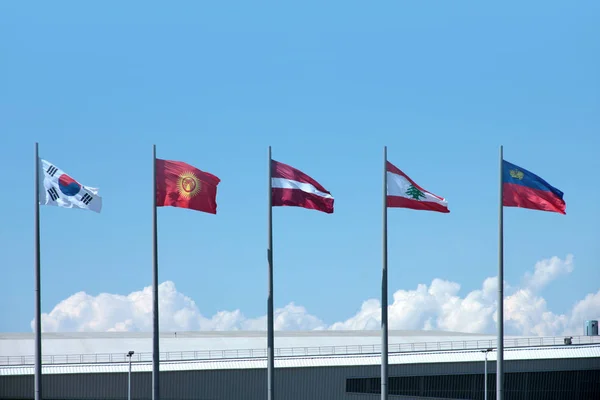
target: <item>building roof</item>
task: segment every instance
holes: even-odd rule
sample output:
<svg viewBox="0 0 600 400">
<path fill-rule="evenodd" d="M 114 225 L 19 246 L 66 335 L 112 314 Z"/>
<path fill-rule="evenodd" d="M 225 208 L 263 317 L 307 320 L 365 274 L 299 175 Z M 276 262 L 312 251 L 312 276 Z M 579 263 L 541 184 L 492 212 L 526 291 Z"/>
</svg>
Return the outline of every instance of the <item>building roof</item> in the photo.
<svg viewBox="0 0 600 400">
<path fill-rule="evenodd" d="M 541 347 L 513 348 L 505 349 L 504 357 L 505 361 L 518 360 L 527 360 L 581 358 L 600 358 L 600 344 L 591 345 L 570 345 Z M 280 368 L 293 368 L 339 366 L 374 365 L 380 365 L 380 356 L 376 354 L 362 355 L 319 356 L 301 357 L 284 357 L 275 359 L 275 367 Z M 389 365 L 404 364 L 410 364 L 460 362 L 481 362 L 485 358 L 481 350 L 467 350 L 463 351 L 446 351 L 403 353 L 389 353 Z M 248 359 L 193 360 L 187 361 L 162 361 L 160 365 L 161 371 L 208 370 L 229 369 L 264 369 L 267 365 L 265 358 Z M 128 362 L 83 364 L 64 364 L 44 365 L 42 374 L 101 373 L 128 372 Z M 17 375 L 32 375 L 34 369 L 32 365 L 14 365 L 12 366 L 0 366 L 0 376 Z M 132 362 L 132 372 L 152 372 L 152 363 L 148 361 Z M 491 362 L 495 361 L 495 352 L 490 352 L 487 359 Z"/>
<path fill-rule="evenodd" d="M 132 362 L 150 362 L 152 358 L 152 332 L 78 332 L 74 333 L 42 333 L 43 364 L 105 364 L 124 362 L 128 351 L 135 351 Z M 238 331 L 212 331 L 208 332 L 163 332 L 160 336 L 161 361 L 186 361 L 258 359 L 266 357 L 266 332 Z M 277 331 L 275 338 L 275 357 L 300 357 L 354 355 L 362 356 L 379 354 L 381 350 L 380 331 Z M 496 347 L 495 335 L 490 335 L 435 331 L 403 331 L 391 330 L 389 334 L 389 352 L 395 353 L 431 352 L 465 350 L 478 350 Z M 30 333 L 0 333 L 0 365 L 32 365 L 34 361 L 34 335 Z M 564 345 L 564 337 L 534 337 L 506 336 L 504 348 Z M 600 336 L 580 336 L 572 338 L 572 344 L 600 344 Z"/>
<path fill-rule="evenodd" d="M 152 332 L 79 332 L 75 333 L 42 333 L 43 354 L 47 356 L 105 354 L 124 354 L 131 350 L 141 354 L 152 352 Z M 264 352 L 267 344 L 266 332 L 244 331 L 211 331 L 207 332 L 164 332 L 160 334 L 160 353 L 196 353 L 198 358 L 204 352 L 207 358 L 215 357 L 221 352 L 225 356 L 245 352 L 249 355 L 260 355 L 260 351 Z M 306 355 L 306 350 L 299 354 L 293 349 L 356 346 L 354 347 L 375 346 L 381 344 L 380 331 L 279 331 L 275 332 L 275 346 L 282 355 L 289 354 Z M 489 343 L 495 336 L 489 335 L 434 331 L 389 331 L 389 344 L 416 346 L 425 349 L 421 343 L 438 343 L 472 341 Z M 0 333 L 0 365 L 2 357 L 27 357 L 34 355 L 34 335 L 30 333 Z"/>
<path fill-rule="evenodd" d="M 266 337 L 267 331 L 258 331 L 236 330 L 234 331 L 161 331 L 159 335 L 162 338 L 172 338 L 179 337 L 196 338 L 201 337 L 205 338 L 212 337 Z M 380 335 L 380 330 L 304 330 L 300 331 L 275 331 L 276 336 L 281 337 L 338 337 L 342 336 L 361 337 L 371 337 Z M 152 338 L 152 332 L 139 332 L 135 331 L 117 332 L 112 331 L 110 332 L 44 332 L 43 337 L 50 339 L 79 338 Z M 492 334 L 473 333 L 454 331 L 418 330 L 393 330 L 389 329 L 389 336 L 407 336 L 411 337 L 418 336 L 424 337 L 431 336 L 460 336 L 464 337 L 475 336 L 496 336 Z M 0 333 L 0 340 L 7 339 L 33 339 L 35 335 L 31 332 L 7 332 L 5 333 Z"/>
</svg>

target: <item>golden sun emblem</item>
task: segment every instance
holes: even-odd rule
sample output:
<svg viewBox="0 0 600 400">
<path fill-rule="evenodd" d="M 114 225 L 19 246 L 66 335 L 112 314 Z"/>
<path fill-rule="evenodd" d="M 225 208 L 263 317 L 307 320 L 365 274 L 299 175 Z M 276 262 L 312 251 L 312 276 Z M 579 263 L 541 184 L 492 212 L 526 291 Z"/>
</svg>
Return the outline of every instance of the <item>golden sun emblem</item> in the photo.
<svg viewBox="0 0 600 400">
<path fill-rule="evenodd" d="M 517 170 L 512 169 L 514 170 L 510 170 L 510 176 L 516 179 L 521 180 L 523 179 L 524 175 L 525 174 L 521 171 Z"/>
<path fill-rule="evenodd" d="M 193 197 L 200 191 L 201 187 L 201 183 L 197 177 L 190 171 L 186 171 L 180 175 L 177 184 L 179 194 L 184 197 L 189 199 Z"/>
</svg>

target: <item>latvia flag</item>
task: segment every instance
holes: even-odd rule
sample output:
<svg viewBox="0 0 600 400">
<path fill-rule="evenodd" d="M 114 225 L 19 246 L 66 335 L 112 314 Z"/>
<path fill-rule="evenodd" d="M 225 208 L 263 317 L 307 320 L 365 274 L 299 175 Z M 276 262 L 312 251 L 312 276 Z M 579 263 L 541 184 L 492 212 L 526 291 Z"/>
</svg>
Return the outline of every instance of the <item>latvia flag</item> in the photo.
<svg viewBox="0 0 600 400">
<path fill-rule="evenodd" d="M 271 163 L 272 206 L 291 206 L 307 208 L 327 213 L 333 213 L 334 209 L 334 199 L 330 193 L 314 179 L 302 172 L 288 165 L 272 160 Z"/>
<path fill-rule="evenodd" d="M 445 213 L 449 213 L 448 204 L 445 199 L 427 191 L 418 185 L 409 177 L 394 165 L 387 161 L 386 175 L 387 174 L 387 207 L 408 208 L 418 210 L 425 210 Z"/>
</svg>

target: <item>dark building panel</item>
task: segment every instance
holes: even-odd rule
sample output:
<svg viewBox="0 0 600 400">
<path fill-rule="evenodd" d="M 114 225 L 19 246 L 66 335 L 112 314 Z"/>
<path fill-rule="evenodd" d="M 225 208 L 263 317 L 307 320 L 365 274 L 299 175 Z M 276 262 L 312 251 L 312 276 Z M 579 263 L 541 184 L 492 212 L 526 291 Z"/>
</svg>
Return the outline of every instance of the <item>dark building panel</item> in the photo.
<svg viewBox="0 0 600 400">
<path fill-rule="evenodd" d="M 600 369 L 592 370 L 525 372 L 514 372 L 505 374 L 505 400 L 587 400 L 600 399 Z M 445 399 L 461 399 L 484 400 L 484 377 L 480 374 L 459 374 L 457 375 L 439 375 L 398 377 L 390 376 L 388 381 L 389 395 L 396 395 L 430 397 Z M 350 394 L 380 394 L 381 378 L 351 378 L 346 380 L 346 392 Z M 496 400 L 496 373 L 488 375 L 488 400 Z"/>
<path fill-rule="evenodd" d="M 520 360 L 506 362 L 506 400 L 566 399 L 571 400 L 583 400 L 600 399 L 600 359 L 595 358 L 579 359 Z M 359 400 L 376 399 L 380 389 L 380 365 L 278 368 L 276 372 L 276 395 L 287 400 L 331 400 L 346 399 Z M 430 396 L 436 398 L 473 399 L 483 399 L 483 362 L 441 363 L 389 365 L 390 378 L 389 387 L 392 394 L 410 396 Z M 161 372 L 161 398 L 167 400 L 264 400 L 266 393 L 266 369 L 233 369 L 229 370 L 191 370 Z M 127 400 L 127 373 L 79 373 L 75 374 L 43 374 L 43 400 Z M 33 399 L 33 375 L 21 376 L 0 376 L 0 400 L 24 400 Z M 132 400 L 151 400 L 151 372 L 133 372 L 132 377 Z M 495 400 L 495 362 L 488 362 L 488 390 L 490 400 Z"/>
</svg>

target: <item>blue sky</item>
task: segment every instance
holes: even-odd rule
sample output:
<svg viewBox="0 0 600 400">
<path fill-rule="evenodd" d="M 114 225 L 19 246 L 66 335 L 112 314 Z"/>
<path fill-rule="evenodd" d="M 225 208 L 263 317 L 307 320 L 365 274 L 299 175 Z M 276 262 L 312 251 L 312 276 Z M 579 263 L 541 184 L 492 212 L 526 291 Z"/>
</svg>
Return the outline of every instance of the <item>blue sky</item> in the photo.
<svg viewBox="0 0 600 400">
<path fill-rule="evenodd" d="M 496 5 L 473 2 L 418 3 L 337 1 L 293 6 L 274 2 L 238 3 L 179 2 L 168 6 L 149 2 L 43 3 L 3 2 L 0 6 L 0 104 L 1 158 L 8 171 L 4 196 L 0 196 L 0 298 L 3 308 L 0 331 L 29 331 L 33 313 L 33 145 L 40 142 L 40 154 L 86 185 L 98 187 L 105 203 L 101 214 L 42 206 L 42 308 L 45 313 L 76 292 L 128 294 L 151 284 L 152 143 L 157 145 L 157 157 L 184 161 L 220 177 L 217 216 L 173 208 L 159 209 L 159 281 L 173 281 L 208 317 L 221 310 L 239 310 L 253 318 L 266 314 L 267 145 L 273 146 L 273 158 L 297 167 L 316 179 L 336 197 L 333 215 L 286 207 L 274 209 L 275 307 L 297 303 L 329 324 L 354 316 L 364 299 L 379 298 L 381 258 L 381 174 L 383 145 L 388 145 L 388 159 L 423 187 L 448 199 L 450 215 L 397 209 L 389 211 L 389 294 L 440 278 L 460 283 L 462 295 L 480 287 L 484 279 L 496 275 L 498 231 L 498 147 L 505 145 L 505 159 L 534 172 L 565 193 L 567 216 L 517 209 L 505 209 L 505 279 L 516 286 L 539 259 L 573 254 L 576 267 L 567 278 L 555 280 L 541 294 L 554 313 L 567 313 L 576 302 L 600 289 L 598 189 L 600 104 L 600 32 L 597 2 L 511 1 Z"/>
</svg>

